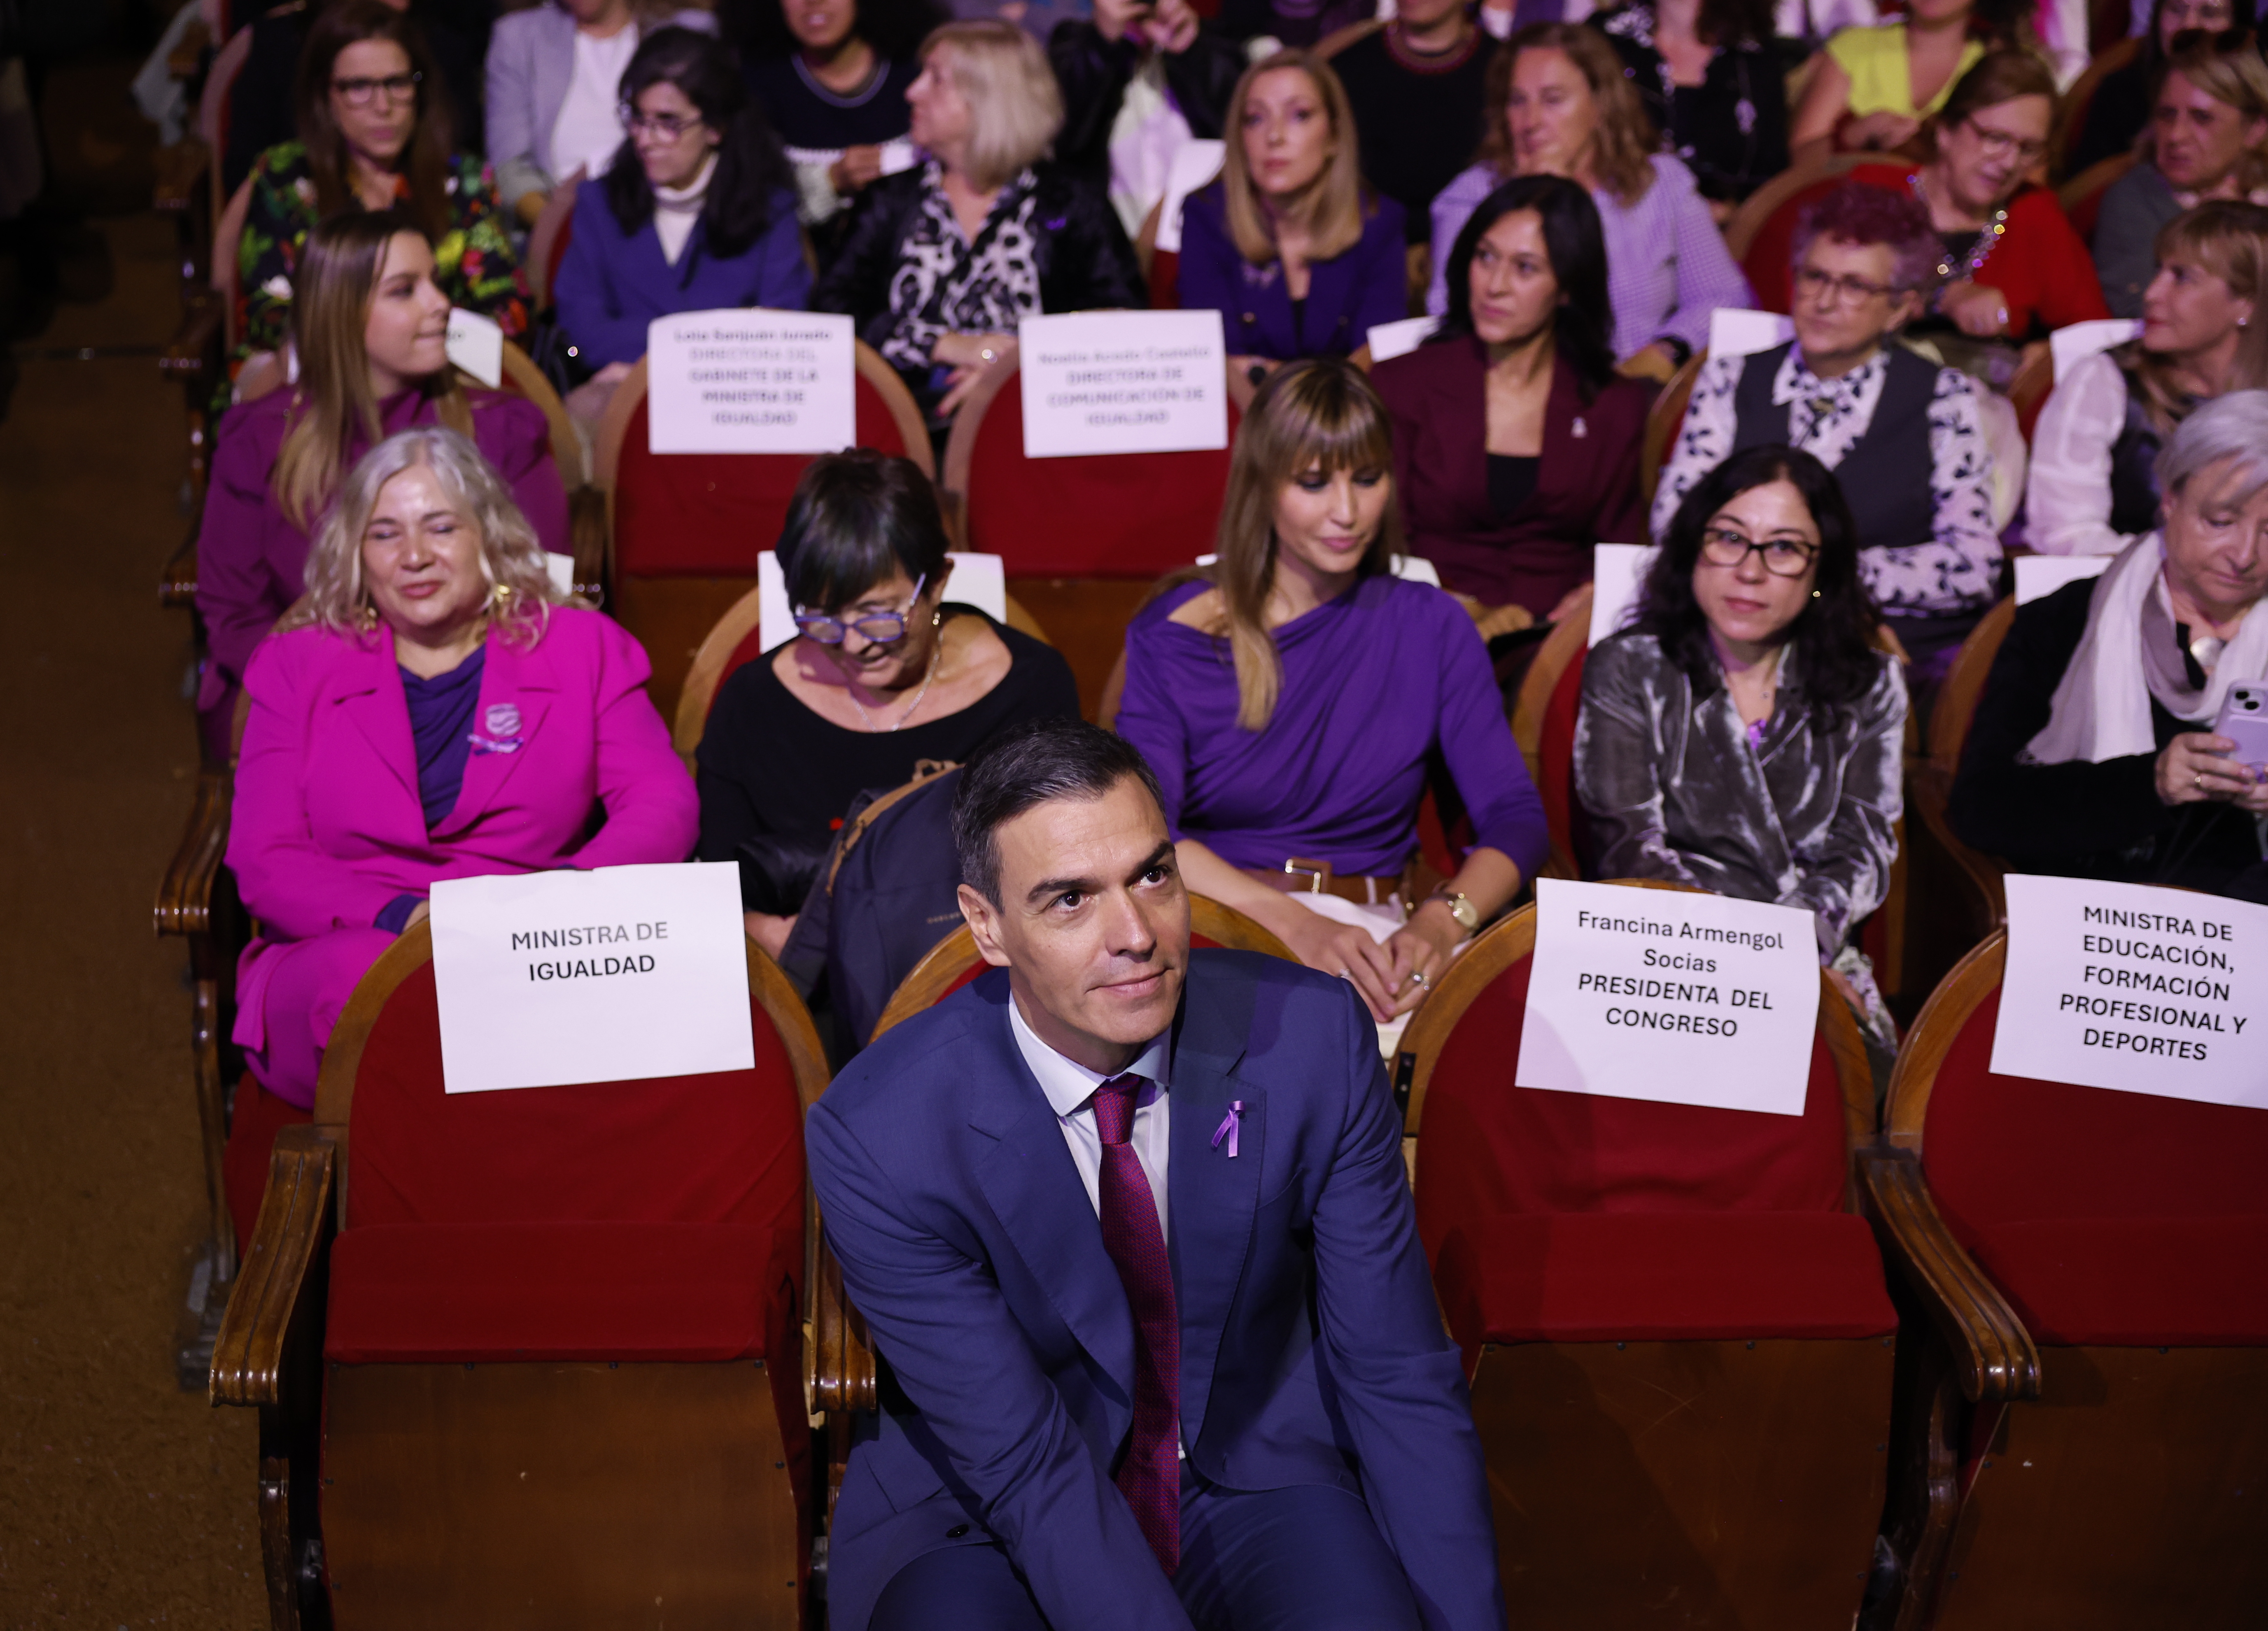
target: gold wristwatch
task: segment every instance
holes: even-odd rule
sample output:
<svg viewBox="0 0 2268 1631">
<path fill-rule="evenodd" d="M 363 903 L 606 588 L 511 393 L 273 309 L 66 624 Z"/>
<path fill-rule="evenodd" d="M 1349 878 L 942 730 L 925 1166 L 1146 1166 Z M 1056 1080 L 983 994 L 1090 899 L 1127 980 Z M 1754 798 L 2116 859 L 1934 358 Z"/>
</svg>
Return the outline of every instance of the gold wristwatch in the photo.
<svg viewBox="0 0 2268 1631">
<path fill-rule="evenodd" d="M 1465 893 L 1452 890 L 1446 882 L 1436 886 L 1428 899 L 1440 900 L 1447 907 L 1454 919 L 1469 937 L 1477 932 L 1480 923 L 1480 915 L 1477 908 Z"/>
</svg>

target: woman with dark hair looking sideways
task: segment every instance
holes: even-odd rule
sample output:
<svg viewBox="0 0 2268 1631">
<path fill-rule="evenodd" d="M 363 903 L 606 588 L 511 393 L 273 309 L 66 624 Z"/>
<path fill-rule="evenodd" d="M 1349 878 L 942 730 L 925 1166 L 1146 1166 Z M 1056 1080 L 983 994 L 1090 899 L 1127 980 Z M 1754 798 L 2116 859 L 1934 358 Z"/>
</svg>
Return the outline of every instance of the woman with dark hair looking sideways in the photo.
<svg viewBox="0 0 2268 1631">
<path fill-rule="evenodd" d="M 1590 579 L 1594 543 L 1642 541 L 1645 521 L 1638 485 L 1638 445 L 1654 386 L 1616 374 L 1606 336 L 1609 330 L 1605 253 L 1597 212 L 1585 187 L 1562 177 L 1535 174 L 1500 185 L 1469 217 L 1447 260 L 1447 317 L 1427 345 L 1378 365 L 1373 379 L 1393 417 L 1395 477 L 1412 552 L 1436 562 L 1446 587 L 1492 606 L 1520 604 L 1540 617 L 1557 618 L 1565 599 Z"/>
<path fill-rule="evenodd" d="M 733 672 L 720 687 L 696 754 L 701 807 L 700 860 L 740 863 L 747 931 L 777 957 L 835 834 L 858 795 L 909 781 L 920 760 L 961 761 L 1005 724 L 1079 714 L 1076 687 L 1065 660 L 1052 647 L 946 599 L 948 543 L 932 482 L 910 460 L 860 450 L 815 459 L 802 475 L 776 548 L 799 636 Z"/>
<path fill-rule="evenodd" d="M 1849 980 L 1879 1040 L 1896 1045 L 1866 959 L 1850 938 L 1855 925 L 1883 900 L 1896 847 L 1907 694 L 1898 660 L 1873 643 L 1877 614 L 1859 569 L 1857 529 L 1832 474 L 1812 455 L 1776 444 L 1736 452 L 1702 479 L 1681 503 L 1648 577 L 1633 624 L 1594 648 L 1585 664 L 1572 768 L 1587 827 L 1593 877 L 1664 878 L 1727 895 L 1802 907 L 1813 913 L 1820 959 Z"/>
<path fill-rule="evenodd" d="M 576 227 L 559 274 L 556 290 L 562 324 L 596 374 L 568 399 L 578 417 L 595 422 L 615 387 L 645 351 L 649 322 L 675 312 L 756 306 L 799 311 L 807 299 L 811 277 L 802 253 L 790 171 L 762 110 L 749 97 L 725 46 L 704 34 L 673 26 L 643 39 L 621 83 L 629 136 L 604 177 L 578 187 Z"/>
<path fill-rule="evenodd" d="M 456 151 L 446 99 L 417 24 L 381 0 L 343 0 L 315 17 L 301 61 L 297 92 L 298 139 L 267 150 L 254 166 L 238 259 L 239 347 L 231 378 L 253 354 L 278 351 L 289 328 L 292 286 L 305 239 L 314 224 L 348 209 L 401 209 L 433 246 L 434 281 L 453 305 L 494 318 L 510 336 L 527 327 L 527 295 L 503 223 L 492 177 L 476 156 Z"/>
</svg>

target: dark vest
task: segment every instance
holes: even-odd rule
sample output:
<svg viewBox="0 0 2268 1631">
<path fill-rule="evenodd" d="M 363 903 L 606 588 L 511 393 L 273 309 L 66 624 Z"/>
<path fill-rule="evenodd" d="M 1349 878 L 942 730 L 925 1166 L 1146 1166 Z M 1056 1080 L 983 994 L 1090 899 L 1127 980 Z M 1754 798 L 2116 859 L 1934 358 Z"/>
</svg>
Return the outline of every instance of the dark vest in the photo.
<svg viewBox="0 0 2268 1631">
<path fill-rule="evenodd" d="M 1868 428 L 1833 471 L 1856 523 L 1860 549 L 1912 546 L 1934 536 L 1935 510 L 1928 410 L 1936 391 L 1937 367 L 1895 343 L 1887 348 L 1888 372 Z M 1776 406 L 1771 400 L 1774 377 L 1792 349 L 1793 342 L 1749 356 L 1734 392 L 1736 426 L 1733 452 L 1789 440 L 1790 406 Z"/>
<path fill-rule="evenodd" d="M 2110 524 L 2119 533 L 2131 536 L 2148 533 L 2158 525 L 2160 497 L 2154 467 L 2161 441 L 2149 416 L 2141 384 L 2132 369 L 2121 365 L 2126 396 L 2124 422 L 2112 447 L 2110 485 L 2112 505 Z"/>
</svg>

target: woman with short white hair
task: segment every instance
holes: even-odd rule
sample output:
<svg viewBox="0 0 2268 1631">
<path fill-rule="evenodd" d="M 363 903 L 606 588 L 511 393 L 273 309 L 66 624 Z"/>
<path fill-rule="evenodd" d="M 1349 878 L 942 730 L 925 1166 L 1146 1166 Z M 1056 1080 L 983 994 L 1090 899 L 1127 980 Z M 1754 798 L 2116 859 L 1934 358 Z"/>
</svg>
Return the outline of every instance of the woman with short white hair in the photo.
<svg viewBox="0 0 2268 1631">
<path fill-rule="evenodd" d="M 303 1107 L 312 1105 L 324 1047 L 357 981 L 400 933 L 421 920 L 437 879 L 684 860 L 696 837 L 696 795 L 644 688 L 650 668 L 640 644 L 616 624 L 553 587 L 535 533 L 470 438 L 430 425 L 398 432 L 372 447 L 347 477 L 307 558 L 306 598 L 255 652 L 244 675 L 248 703 L 226 857 L 260 931 L 239 962 L 235 1040 L 262 1091 Z"/>
<path fill-rule="evenodd" d="M 2026 871 L 2176 885 L 2268 903 L 2261 819 L 2268 814 L 2268 746 L 2220 732 L 2225 706 L 2240 686 L 2261 691 L 2268 655 L 2268 390 L 2235 391 L 2198 408 L 2179 425 L 2157 462 L 2163 525 L 2129 544 L 2097 578 L 2079 581 L 2020 609 L 1995 661 L 1966 743 L 1948 812 L 1957 836 Z"/>
<path fill-rule="evenodd" d="M 1124 231 L 1101 187 L 1063 170 L 1046 157 L 1064 118 L 1062 99 L 1043 50 L 1028 34 L 1006 22 L 982 20 L 949 23 L 933 32 L 921 48 L 922 71 L 905 93 L 912 112 L 910 139 L 929 154 L 928 162 L 867 187 L 842 249 L 811 297 L 813 310 L 852 314 L 861 337 L 899 370 L 939 435 L 988 371 L 1014 358 L 1017 325 L 1027 314 L 1147 305 L 1139 269 Z"/>
</svg>

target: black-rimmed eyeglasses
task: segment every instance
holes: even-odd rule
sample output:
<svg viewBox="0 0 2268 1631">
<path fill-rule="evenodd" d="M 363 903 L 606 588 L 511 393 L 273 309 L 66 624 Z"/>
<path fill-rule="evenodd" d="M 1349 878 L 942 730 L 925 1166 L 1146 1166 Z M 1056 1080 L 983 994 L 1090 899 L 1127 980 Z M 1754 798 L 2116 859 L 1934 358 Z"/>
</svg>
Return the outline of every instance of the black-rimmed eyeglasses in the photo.
<svg viewBox="0 0 2268 1631">
<path fill-rule="evenodd" d="M 334 79 L 330 86 L 346 106 L 358 109 L 368 107 L 382 93 L 388 103 L 412 99 L 422 79 L 422 73 L 411 72 L 382 77 L 361 77 Z"/>
<path fill-rule="evenodd" d="M 1712 527 L 1704 531 L 1700 552 L 1703 559 L 1713 566 L 1739 569 L 1752 551 L 1761 555 L 1767 572 L 1784 577 L 1800 577 L 1816 555 L 1816 547 L 1797 539 L 1781 537 L 1756 541 L 1734 530 Z"/>
<path fill-rule="evenodd" d="M 904 637 L 913 607 L 918 604 L 926 580 L 924 575 L 917 579 L 908 606 L 904 612 L 875 612 L 847 619 L 796 612 L 793 620 L 801 634 L 819 643 L 830 646 L 843 644 L 849 630 L 854 629 L 872 645 L 887 645 Z"/>
</svg>

